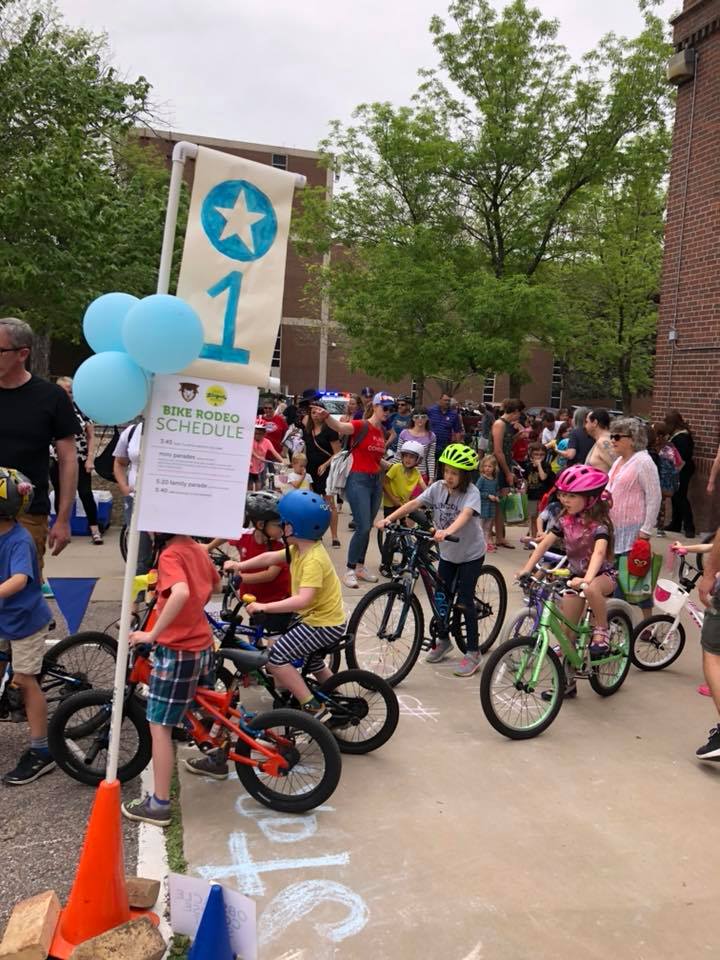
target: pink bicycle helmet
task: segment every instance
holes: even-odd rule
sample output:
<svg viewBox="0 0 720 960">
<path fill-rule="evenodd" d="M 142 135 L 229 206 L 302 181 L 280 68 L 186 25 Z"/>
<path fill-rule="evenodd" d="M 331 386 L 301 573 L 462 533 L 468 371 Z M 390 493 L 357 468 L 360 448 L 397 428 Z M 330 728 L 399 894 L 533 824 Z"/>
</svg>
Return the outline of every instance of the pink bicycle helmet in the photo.
<svg viewBox="0 0 720 960">
<path fill-rule="evenodd" d="M 556 481 L 556 487 L 559 492 L 575 493 L 589 495 L 599 495 L 604 489 L 608 481 L 608 476 L 601 470 L 585 464 L 577 464 L 564 469 Z"/>
</svg>

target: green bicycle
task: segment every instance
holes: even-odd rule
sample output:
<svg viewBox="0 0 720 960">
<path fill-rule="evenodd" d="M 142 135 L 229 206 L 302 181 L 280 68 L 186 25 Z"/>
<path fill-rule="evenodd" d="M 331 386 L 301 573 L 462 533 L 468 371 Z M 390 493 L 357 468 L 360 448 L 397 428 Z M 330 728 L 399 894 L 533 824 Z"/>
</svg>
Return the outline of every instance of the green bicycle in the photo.
<svg viewBox="0 0 720 960">
<path fill-rule="evenodd" d="M 523 586 L 538 585 L 543 589 L 542 612 L 537 626 L 527 636 L 516 636 L 502 644 L 489 657 L 482 674 L 480 690 L 483 710 L 491 726 L 510 739 L 526 739 L 537 736 L 551 725 L 559 713 L 570 677 L 588 680 L 593 690 L 601 696 L 609 696 L 620 690 L 629 670 L 633 628 L 629 615 L 610 601 L 608 607 L 609 651 L 601 657 L 591 659 L 589 646 L 593 627 L 591 610 L 587 609 L 580 623 L 571 623 L 558 607 L 564 593 L 579 593 L 569 589 L 566 582 L 573 576 L 568 569 L 554 570 L 551 586 L 529 574 L 520 579 Z M 565 630 L 571 631 L 578 637 L 574 646 Z M 559 646 L 564 661 L 556 651 Z"/>
</svg>

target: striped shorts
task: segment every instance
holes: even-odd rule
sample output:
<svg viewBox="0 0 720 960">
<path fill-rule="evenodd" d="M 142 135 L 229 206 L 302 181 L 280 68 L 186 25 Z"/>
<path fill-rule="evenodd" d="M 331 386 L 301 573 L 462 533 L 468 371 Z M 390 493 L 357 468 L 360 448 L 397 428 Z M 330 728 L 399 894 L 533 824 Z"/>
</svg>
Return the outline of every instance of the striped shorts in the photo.
<svg viewBox="0 0 720 960">
<path fill-rule="evenodd" d="M 270 665 L 281 666 L 301 658 L 309 670 L 314 673 L 325 666 L 324 657 L 319 651 L 324 651 L 335 647 L 346 634 L 346 624 L 325 627 L 317 626 L 310 626 L 300 622 L 288 630 L 272 645 L 268 661 Z"/>
<path fill-rule="evenodd" d="M 193 699 L 198 685 L 209 685 L 212 665 L 212 646 L 202 651 L 190 651 L 174 649 L 159 644 L 154 650 L 146 713 L 148 722 L 166 726 L 174 726 L 179 723 Z"/>
</svg>

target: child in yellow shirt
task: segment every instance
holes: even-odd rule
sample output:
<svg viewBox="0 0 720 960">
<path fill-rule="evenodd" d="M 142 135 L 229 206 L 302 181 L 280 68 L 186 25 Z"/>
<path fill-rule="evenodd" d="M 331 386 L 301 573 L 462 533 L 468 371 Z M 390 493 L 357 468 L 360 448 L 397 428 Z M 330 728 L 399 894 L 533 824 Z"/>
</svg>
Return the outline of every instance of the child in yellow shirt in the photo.
<svg viewBox="0 0 720 960">
<path fill-rule="evenodd" d="M 418 465 L 422 460 L 424 453 L 424 446 L 417 441 L 410 440 L 403 443 L 400 448 L 400 461 L 392 465 L 383 478 L 383 511 L 385 518 L 400 506 L 412 499 L 425 489 L 426 485 L 418 469 Z M 382 556 L 383 542 L 383 531 L 378 528 L 378 545 Z"/>
</svg>

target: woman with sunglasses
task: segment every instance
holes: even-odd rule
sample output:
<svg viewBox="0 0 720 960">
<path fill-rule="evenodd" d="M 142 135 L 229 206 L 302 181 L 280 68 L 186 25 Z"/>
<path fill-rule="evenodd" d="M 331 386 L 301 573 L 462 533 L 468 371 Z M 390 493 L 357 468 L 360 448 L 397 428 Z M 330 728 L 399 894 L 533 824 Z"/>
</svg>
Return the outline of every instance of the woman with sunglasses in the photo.
<svg viewBox="0 0 720 960">
<path fill-rule="evenodd" d="M 408 441 L 414 441 L 422 444 L 424 452 L 418 465 L 418 469 L 426 484 L 430 483 L 429 478 L 435 475 L 435 462 L 437 437 L 429 428 L 429 416 L 427 410 L 423 408 L 416 408 L 412 413 L 410 426 L 401 431 L 399 438 L 399 446 Z"/>
<path fill-rule="evenodd" d="M 613 420 L 610 425 L 610 438 L 616 458 L 609 471 L 607 491 L 612 495 L 612 507 L 610 513 L 615 532 L 615 555 L 619 556 L 629 552 L 637 538 L 649 540 L 655 527 L 661 501 L 661 491 L 657 468 L 647 451 L 648 441 L 647 431 L 643 423 L 635 418 L 628 417 Z"/>
<path fill-rule="evenodd" d="M 322 406 L 312 406 L 311 412 L 332 431 L 350 438 L 349 446 L 352 456 L 352 465 L 346 483 L 344 497 L 350 505 L 355 525 L 348 549 L 347 570 L 344 579 L 345 586 L 358 589 L 360 580 L 375 583 L 379 578 L 367 569 L 365 562 L 371 528 L 380 507 L 382 492 L 381 464 L 385 451 L 385 435 L 384 426 L 395 405 L 394 397 L 379 391 L 372 399 L 371 414 L 365 419 L 345 422 L 335 418 Z"/>
</svg>

